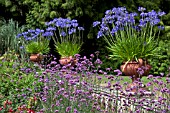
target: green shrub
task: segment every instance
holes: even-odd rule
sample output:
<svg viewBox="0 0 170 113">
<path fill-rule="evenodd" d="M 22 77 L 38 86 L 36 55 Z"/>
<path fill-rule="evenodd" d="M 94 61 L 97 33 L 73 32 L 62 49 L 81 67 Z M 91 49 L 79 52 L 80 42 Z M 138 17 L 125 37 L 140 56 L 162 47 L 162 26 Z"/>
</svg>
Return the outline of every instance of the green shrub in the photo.
<svg viewBox="0 0 170 113">
<path fill-rule="evenodd" d="M 152 68 L 150 72 L 152 74 L 159 75 L 160 73 L 164 73 L 165 77 L 168 73 L 168 69 L 170 66 L 170 40 L 161 40 L 159 43 L 158 48 L 156 50 L 156 54 L 158 54 L 158 55 L 157 57 L 153 57 L 148 60 L 152 67 Z"/>
<path fill-rule="evenodd" d="M 40 86 L 35 75 L 36 72 L 40 72 L 40 69 L 39 71 L 37 66 L 37 68 L 31 64 L 27 62 L 23 63 L 19 62 L 18 57 L 15 53 L 10 51 L 6 53 L 1 57 L 0 58 L 0 96 L 0 106 L 3 106 L 1 105 L 4 101 L 9 100 L 13 102 L 13 107 L 15 111 L 20 105 L 27 104 L 28 98 L 32 97 L 34 96 L 35 88 L 32 84 L 35 82 L 37 82 L 37 87 Z M 34 92 L 30 94 L 30 90 Z M 18 98 L 19 97 L 21 98 Z"/>
</svg>

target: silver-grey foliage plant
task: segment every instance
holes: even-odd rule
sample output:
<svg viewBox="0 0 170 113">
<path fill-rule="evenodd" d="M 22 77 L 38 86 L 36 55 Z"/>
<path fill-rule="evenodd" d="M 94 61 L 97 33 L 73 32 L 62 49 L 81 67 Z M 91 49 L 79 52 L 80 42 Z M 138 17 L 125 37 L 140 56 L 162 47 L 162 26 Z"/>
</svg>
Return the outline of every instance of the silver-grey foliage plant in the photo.
<svg viewBox="0 0 170 113">
<path fill-rule="evenodd" d="M 15 50 L 15 52 L 21 54 L 20 47 L 22 45 L 23 41 L 17 38 L 16 37 L 17 34 L 23 31 L 25 27 L 23 26 L 20 27 L 18 22 L 17 22 L 12 19 L 11 19 L 7 21 L 5 20 L 1 20 L 0 31 L 0 54 L 2 54 L 9 50 Z"/>
</svg>

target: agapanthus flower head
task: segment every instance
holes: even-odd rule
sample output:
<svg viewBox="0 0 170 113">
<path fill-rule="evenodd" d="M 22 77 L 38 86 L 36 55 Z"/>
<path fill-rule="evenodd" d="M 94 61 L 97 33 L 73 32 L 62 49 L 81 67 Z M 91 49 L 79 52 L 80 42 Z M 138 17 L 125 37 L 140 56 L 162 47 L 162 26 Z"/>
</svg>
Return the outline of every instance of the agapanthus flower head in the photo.
<svg viewBox="0 0 170 113">
<path fill-rule="evenodd" d="M 163 30 L 166 28 L 163 26 L 158 26 L 158 29 Z"/>
<path fill-rule="evenodd" d="M 136 12 L 130 13 L 128 11 L 127 12 L 125 7 L 117 7 L 119 8 L 114 8 L 111 10 L 107 10 L 105 13 L 105 15 L 101 22 L 99 21 L 97 21 L 93 22 L 93 27 L 100 25 L 100 30 L 98 31 L 97 38 L 102 37 L 105 35 L 109 35 L 108 31 L 109 32 L 114 36 L 115 31 L 122 31 L 124 30 L 123 27 L 126 27 L 130 25 L 133 29 L 134 26 L 145 27 L 146 27 L 147 23 L 150 23 L 151 26 L 157 25 L 160 21 L 160 18 L 159 20 L 158 16 L 162 16 L 166 13 L 162 12 L 157 12 L 153 10 L 147 13 L 143 11 L 147 10 L 146 9 L 142 7 L 138 7 L 140 8 L 137 10 L 141 11 L 140 16 L 142 17 L 139 22 L 139 24 L 136 24 L 135 20 L 135 16 L 139 16 L 138 15 Z M 115 27 L 118 27 L 118 29 L 114 30 Z M 137 31 L 139 31 L 138 29 Z M 110 27 L 111 26 L 113 27 Z"/>
<path fill-rule="evenodd" d="M 159 11 L 158 14 L 160 16 L 162 16 L 166 14 L 163 10 L 163 12 Z"/>
<path fill-rule="evenodd" d="M 146 10 L 146 8 L 142 7 L 138 7 L 138 11 L 142 12 Z"/>
<path fill-rule="evenodd" d="M 60 35 L 61 36 L 65 37 L 67 35 L 66 32 L 62 31 Z"/>
<path fill-rule="evenodd" d="M 73 27 L 76 28 L 78 27 L 78 23 L 77 20 L 73 19 L 73 20 L 68 19 L 70 18 L 55 18 L 55 19 L 51 21 L 46 23 L 46 25 L 50 27 L 54 25 L 55 27 L 62 28 L 69 28 L 69 29 Z M 83 29 L 81 26 L 79 29 L 83 30 Z M 52 29 L 52 30 L 56 31 L 53 29 Z M 48 30 L 50 30 L 49 28 Z"/>
<path fill-rule="evenodd" d="M 49 31 L 49 33 L 47 30 L 46 32 L 42 34 L 42 36 L 47 37 L 53 36 L 54 35 L 53 32 Z"/>
<path fill-rule="evenodd" d="M 84 30 L 84 28 L 82 27 L 78 27 L 78 30 Z"/>
<path fill-rule="evenodd" d="M 24 37 L 25 41 L 37 41 L 41 38 L 45 37 L 49 37 L 53 35 L 52 33 L 47 31 L 45 33 L 45 30 L 37 28 L 35 29 L 29 29 L 26 31 L 17 35 L 17 38 Z"/>
<path fill-rule="evenodd" d="M 95 21 L 94 23 L 93 21 L 93 27 L 94 27 L 100 24 L 100 22 L 99 21 Z"/>
</svg>

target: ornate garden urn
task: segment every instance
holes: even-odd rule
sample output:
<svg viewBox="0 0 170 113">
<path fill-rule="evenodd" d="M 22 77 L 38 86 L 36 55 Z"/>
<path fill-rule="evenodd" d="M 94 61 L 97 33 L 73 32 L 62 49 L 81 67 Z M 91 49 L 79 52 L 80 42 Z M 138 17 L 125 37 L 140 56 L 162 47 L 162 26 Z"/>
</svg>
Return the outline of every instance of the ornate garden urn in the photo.
<svg viewBox="0 0 170 113">
<path fill-rule="evenodd" d="M 74 66 L 77 62 L 77 60 L 71 56 L 67 57 L 64 57 L 60 58 L 59 62 L 60 62 L 61 65 L 66 65 L 71 64 L 71 66 Z"/>
<path fill-rule="evenodd" d="M 128 85 L 128 88 L 131 88 L 137 85 L 135 82 L 136 81 L 141 81 L 139 80 L 143 77 L 141 76 L 146 76 L 148 75 L 150 70 L 151 70 L 151 66 L 145 62 L 144 61 L 143 59 L 139 59 L 137 63 L 137 61 L 132 61 L 127 63 L 123 63 L 123 65 L 121 65 L 121 70 L 126 76 L 130 76 L 132 80 L 132 83 Z M 137 91 L 135 90 L 137 89 L 132 89 L 133 92 Z"/>
<path fill-rule="evenodd" d="M 43 58 L 44 57 L 40 54 L 31 54 L 30 59 L 30 61 L 36 62 L 40 62 Z"/>
</svg>

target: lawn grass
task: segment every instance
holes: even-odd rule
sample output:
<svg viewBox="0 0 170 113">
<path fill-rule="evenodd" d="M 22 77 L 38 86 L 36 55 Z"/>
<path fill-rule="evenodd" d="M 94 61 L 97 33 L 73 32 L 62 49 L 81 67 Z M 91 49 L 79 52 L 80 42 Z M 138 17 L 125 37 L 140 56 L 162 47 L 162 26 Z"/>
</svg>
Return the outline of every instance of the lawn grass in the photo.
<svg viewBox="0 0 170 113">
<path fill-rule="evenodd" d="M 130 77 L 131 76 L 119 76 L 117 81 L 119 81 L 122 86 L 125 82 L 129 83 L 132 83 L 132 81 Z M 141 80 L 142 83 L 145 84 L 146 84 L 151 81 L 151 80 L 146 77 L 148 76 L 143 76 Z M 107 84 L 108 82 L 108 77 L 107 79 L 104 75 L 100 75 L 102 76 L 102 78 L 100 82 L 102 84 Z M 161 81 L 166 82 L 166 77 L 162 77 L 158 80 L 163 80 Z M 112 83 L 110 84 L 114 84 L 116 81 L 116 80 L 114 80 L 110 82 Z M 121 80 L 121 78 L 122 78 L 122 79 Z M 97 80 L 97 82 L 98 82 L 98 81 Z"/>
</svg>

